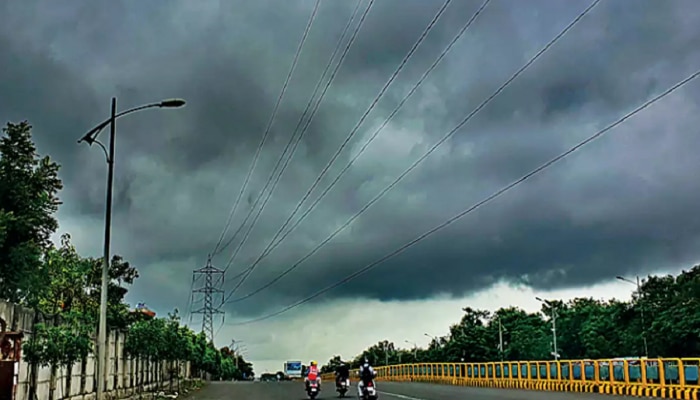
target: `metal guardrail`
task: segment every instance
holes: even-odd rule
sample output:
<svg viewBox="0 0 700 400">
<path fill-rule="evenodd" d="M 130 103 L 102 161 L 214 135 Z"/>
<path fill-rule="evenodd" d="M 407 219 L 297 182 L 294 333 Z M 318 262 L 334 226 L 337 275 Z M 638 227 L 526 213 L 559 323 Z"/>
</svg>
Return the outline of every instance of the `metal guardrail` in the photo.
<svg viewBox="0 0 700 400">
<path fill-rule="evenodd" d="M 627 359 L 515 361 L 480 363 L 417 363 L 375 367 L 379 381 L 420 382 L 466 386 L 548 391 L 579 392 L 667 398 L 682 400 L 700 400 L 700 382 L 698 381 L 700 358 L 659 358 L 657 359 Z M 333 374 L 324 374 L 321 379 L 328 381 L 334 381 Z M 350 377 L 355 378 L 357 370 L 353 370 Z"/>
</svg>

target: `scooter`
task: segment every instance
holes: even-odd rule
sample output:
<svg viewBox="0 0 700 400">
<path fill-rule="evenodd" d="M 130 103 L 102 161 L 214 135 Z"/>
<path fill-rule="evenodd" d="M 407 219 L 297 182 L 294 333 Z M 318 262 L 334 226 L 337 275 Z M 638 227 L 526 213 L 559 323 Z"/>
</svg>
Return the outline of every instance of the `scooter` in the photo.
<svg viewBox="0 0 700 400">
<path fill-rule="evenodd" d="M 339 394 L 339 398 L 344 398 L 349 388 L 348 385 L 348 380 L 346 379 L 341 379 L 336 381 L 336 389 Z"/>
<path fill-rule="evenodd" d="M 320 391 L 318 384 L 318 382 L 314 381 L 309 383 L 307 391 L 307 395 L 309 396 L 309 399 L 315 399 L 318 395 Z"/>
<path fill-rule="evenodd" d="M 374 385 L 373 381 L 369 381 L 364 387 L 362 393 L 362 400 L 377 400 L 378 398 L 378 394 Z"/>
</svg>

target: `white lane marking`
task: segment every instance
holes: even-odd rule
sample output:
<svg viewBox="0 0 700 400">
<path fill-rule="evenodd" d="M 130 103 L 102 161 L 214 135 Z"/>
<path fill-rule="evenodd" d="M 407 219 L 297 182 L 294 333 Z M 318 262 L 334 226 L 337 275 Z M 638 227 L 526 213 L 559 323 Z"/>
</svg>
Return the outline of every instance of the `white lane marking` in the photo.
<svg viewBox="0 0 700 400">
<path fill-rule="evenodd" d="M 406 400 L 425 400 L 427 399 L 418 398 L 400 394 L 390 393 L 391 392 L 377 391 L 381 394 L 390 396 Z"/>
</svg>

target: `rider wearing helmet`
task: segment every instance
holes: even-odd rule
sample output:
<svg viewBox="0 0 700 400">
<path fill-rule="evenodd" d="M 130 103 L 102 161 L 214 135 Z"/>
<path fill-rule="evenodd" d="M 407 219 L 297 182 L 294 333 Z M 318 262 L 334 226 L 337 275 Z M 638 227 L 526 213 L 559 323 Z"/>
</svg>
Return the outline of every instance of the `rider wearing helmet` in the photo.
<svg viewBox="0 0 700 400">
<path fill-rule="evenodd" d="M 344 380 L 346 381 L 348 386 L 350 385 L 349 380 L 350 373 L 350 369 L 349 367 L 345 362 L 341 361 L 339 365 L 336 368 L 335 372 L 336 380 L 336 384 L 339 388 L 340 382 Z"/>
<path fill-rule="evenodd" d="M 312 360 L 307 370 L 307 375 L 305 378 L 305 384 L 306 390 L 308 390 L 310 381 L 316 381 L 318 385 L 318 389 L 320 390 L 321 382 L 320 373 L 316 361 Z"/>
<path fill-rule="evenodd" d="M 362 398 L 362 393 L 363 389 L 368 383 L 372 382 L 374 384 L 373 380 L 377 375 L 375 370 L 373 369 L 368 360 L 366 356 L 363 363 L 360 367 L 359 372 L 360 379 L 357 386 L 358 390 L 358 398 Z"/>
</svg>

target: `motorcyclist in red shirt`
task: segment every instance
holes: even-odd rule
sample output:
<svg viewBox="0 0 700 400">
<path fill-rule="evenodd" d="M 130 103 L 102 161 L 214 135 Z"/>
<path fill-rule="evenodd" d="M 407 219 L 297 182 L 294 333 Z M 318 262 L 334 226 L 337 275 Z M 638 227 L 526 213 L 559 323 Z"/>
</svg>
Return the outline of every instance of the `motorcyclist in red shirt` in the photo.
<svg viewBox="0 0 700 400">
<path fill-rule="evenodd" d="M 311 361 L 309 366 L 307 370 L 307 375 L 305 378 L 305 386 L 307 391 L 309 387 L 309 382 L 313 381 L 317 381 L 319 392 L 321 387 L 321 380 L 319 370 L 316 361 Z"/>
</svg>

